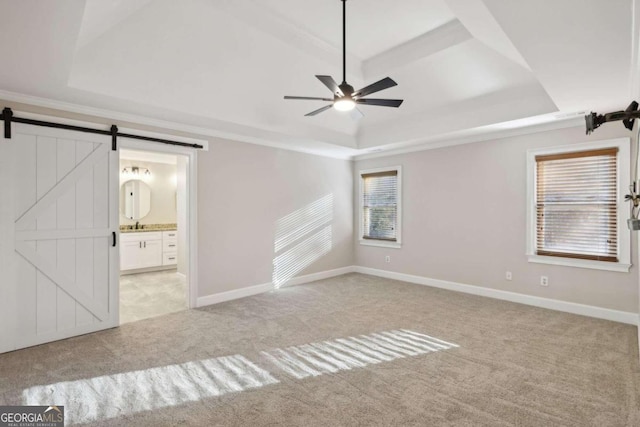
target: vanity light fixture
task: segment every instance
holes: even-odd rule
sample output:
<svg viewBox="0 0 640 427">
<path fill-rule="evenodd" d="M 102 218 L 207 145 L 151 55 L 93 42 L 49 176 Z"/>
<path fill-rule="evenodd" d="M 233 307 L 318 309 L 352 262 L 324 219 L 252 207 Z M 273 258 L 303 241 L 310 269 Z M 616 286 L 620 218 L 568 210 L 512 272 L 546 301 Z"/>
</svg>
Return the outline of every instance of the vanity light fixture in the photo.
<svg viewBox="0 0 640 427">
<path fill-rule="evenodd" d="M 150 177 L 151 173 L 149 169 L 145 168 L 141 168 L 136 166 L 131 166 L 133 167 L 125 167 L 121 172 L 125 175 L 132 175 L 136 177 L 143 173 L 145 177 Z"/>
</svg>

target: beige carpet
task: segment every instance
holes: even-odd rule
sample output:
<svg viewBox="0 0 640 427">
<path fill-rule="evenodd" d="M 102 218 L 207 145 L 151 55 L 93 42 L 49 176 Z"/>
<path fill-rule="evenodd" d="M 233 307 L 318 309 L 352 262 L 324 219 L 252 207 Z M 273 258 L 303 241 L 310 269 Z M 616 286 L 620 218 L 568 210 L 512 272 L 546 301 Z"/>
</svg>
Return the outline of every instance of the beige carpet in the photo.
<svg viewBox="0 0 640 427">
<path fill-rule="evenodd" d="M 268 425 L 341 426 L 401 425 L 522 426 L 640 426 L 640 378 L 636 327 L 357 274 L 348 275 L 195 310 L 184 311 L 124 325 L 120 328 L 6 354 L 0 356 L 0 402 L 4 404 L 63 404 L 71 422 L 105 425 L 170 425 L 225 426 Z"/>
</svg>

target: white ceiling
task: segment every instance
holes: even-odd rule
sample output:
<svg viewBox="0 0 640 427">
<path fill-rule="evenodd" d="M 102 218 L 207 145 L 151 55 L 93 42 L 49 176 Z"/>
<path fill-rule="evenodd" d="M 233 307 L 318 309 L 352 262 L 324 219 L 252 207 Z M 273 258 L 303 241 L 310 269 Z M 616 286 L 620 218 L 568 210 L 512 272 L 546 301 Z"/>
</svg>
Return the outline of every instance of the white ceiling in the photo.
<svg viewBox="0 0 640 427">
<path fill-rule="evenodd" d="M 330 96 L 329 92 L 313 75 L 328 74 L 341 81 L 341 2 L 337 0 L 185 0 L 73 0 L 55 2 L 0 0 L 0 56 L 0 99 L 29 95 L 33 101 L 50 100 L 149 117 L 195 128 L 203 134 L 340 156 L 440 143 L 487 133 L 488 129 L 511 128 L 574 118 L 577 111 L 623 109 L 632 99 L 631 88 L 638 77 L 632 58 L 632 0 L 606 2 L 599 0 L 402 0 L 348 0 L 347 5 L 347 81 L 358 88 L 390 75 L 399 85 L 369 97 L 405 99 L 400 109 L 361 106 L 365 117 L 357 121 L 332 109 L 312 118 L 303 115 L 325 104 L 314 101 L 284 101 L 283 95 Z"/>
<path fill-rule="evenodd" d="M 399 8 L 397 0 L 374 1 L 370 0 L 349 0 L 347 4 L 347 47 L 350 54 L 359 59 L 365 60 L 435 29 L 454 19 L 455 15 L 451 11 L 444 0 L 403 0 Z M 295 24 L 315 37 L 326 41 L 337 49 L 342 49 L 342 2 L 330 0 L 302 1 L 298 0 L 262 0 L 261 2 L 272 12 Z"/>
</svg>

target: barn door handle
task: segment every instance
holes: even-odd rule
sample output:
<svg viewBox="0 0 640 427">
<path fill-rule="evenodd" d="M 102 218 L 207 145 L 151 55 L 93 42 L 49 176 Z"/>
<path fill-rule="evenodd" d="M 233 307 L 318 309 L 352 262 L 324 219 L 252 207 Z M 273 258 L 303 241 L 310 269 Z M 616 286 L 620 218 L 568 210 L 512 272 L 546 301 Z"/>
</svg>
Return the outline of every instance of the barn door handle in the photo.
<svg viewBox="0 0 640 427">
<path fill-rule="evenodd" d="M 112 243 L 112 247 L 116 247 L 117 241 L 116 232 L 112 232 L 112 239 L 113 239 Z"/>
</svg>

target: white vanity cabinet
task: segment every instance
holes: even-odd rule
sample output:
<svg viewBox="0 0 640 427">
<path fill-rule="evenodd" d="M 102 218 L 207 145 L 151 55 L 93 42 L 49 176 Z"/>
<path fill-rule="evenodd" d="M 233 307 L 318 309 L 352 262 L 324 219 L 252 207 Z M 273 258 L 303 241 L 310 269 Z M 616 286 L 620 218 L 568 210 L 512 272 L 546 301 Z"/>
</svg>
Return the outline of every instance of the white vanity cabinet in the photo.
<svg viewBox="0 0 640 427">
<path fill-rule="evenodd" d="M 177 264 L 177 231 L 160 231 L 158 232 L 133 232 L 121 234 L 120 259 L 120 267 L 121 271 L 144 269 L 167 266 L 171 266 Z"/>
<path fill-rule="evenodd" d="M 162 265 L 162 232 L 135 232 L 133 233 L 125 233 L 121 234 L 121 246 L 120 255 L 121 261 L 121 270 L 127 270 L 148 268 Z"/>
<path fill-rule="evenodd" d="M 163 231 L 163 258 L 162 265 L 165 266 L 173 265 L 177 265 L 177 231 Z"/>
</svg>

